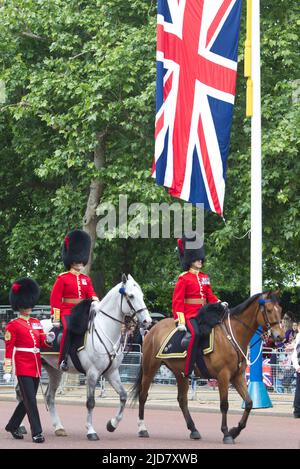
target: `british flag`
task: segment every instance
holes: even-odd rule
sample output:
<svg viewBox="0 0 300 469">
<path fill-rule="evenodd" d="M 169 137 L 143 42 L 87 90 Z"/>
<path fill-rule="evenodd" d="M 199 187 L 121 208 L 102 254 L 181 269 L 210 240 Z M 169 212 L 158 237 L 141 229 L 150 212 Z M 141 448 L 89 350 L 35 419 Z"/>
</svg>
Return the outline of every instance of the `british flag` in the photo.
<svg viewBox="0 0 300 469">
<path fill-rule="evenodd" d="M 271 366 L 270 361 L 270 360 L 271 359 L 267 358 L 263 360 L 262 367 L 262 375 L 263 383 L 264 383 L 266 387 L 273 387 L 272 364 Z M 248 385 L 250 381 L 250 368 L 251 367 L 247 366 L 246 371 L 246 379 Z"/>
<path fill-rule="evenodd" d="M 152 174 L 158 184 L 168 187 L 171 195 L 193 203 L 203 203 L 205 208 L 222 215 L 225 189 L 226 165 L 229 148 L 236 80 L 238 41 L 242 0 L 158 0 L 157 41 L 157 64 L 155 146 L 155 155 Z"/>
</svg>

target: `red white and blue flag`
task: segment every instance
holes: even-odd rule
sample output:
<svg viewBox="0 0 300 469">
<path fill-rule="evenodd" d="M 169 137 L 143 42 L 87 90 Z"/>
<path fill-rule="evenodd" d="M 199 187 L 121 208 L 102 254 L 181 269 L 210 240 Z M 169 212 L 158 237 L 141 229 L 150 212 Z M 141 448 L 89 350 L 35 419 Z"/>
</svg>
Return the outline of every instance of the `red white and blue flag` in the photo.
<svg viewBox="0 0 300 469">
<path fill-rule="evenodd" d="M 155 155 L 152 174 L 158 184 L 168 187 L 171 195 L 193 203 L 203 203 L 205 208 L 222 215 L 225 189 L 226 165 L 229 148 L 236 80 L 238 41 L 242 0 L 158 0 L 157 49 L 157 78 L 155 140 Z"/>
<path fill-rule="evenodd" d="M 271 359 L 267 358 L 263 360 L 262 367 L 262 376 L 263 382 L 266 386 L 267 387 L 273 387 L 272 364 L 271 366 L 270 361 L 270 360 Z M 246 376 L 247 386 L 250 382 L 250 369 L 249 364 L 246 369 Z"/>
</svg>

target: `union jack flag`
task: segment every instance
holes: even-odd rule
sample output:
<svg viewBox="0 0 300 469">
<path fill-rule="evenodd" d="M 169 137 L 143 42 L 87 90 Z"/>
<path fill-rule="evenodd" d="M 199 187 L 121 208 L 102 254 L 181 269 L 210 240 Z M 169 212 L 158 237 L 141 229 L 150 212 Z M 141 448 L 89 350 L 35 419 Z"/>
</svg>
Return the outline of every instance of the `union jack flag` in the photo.
<svg viewBox="0 0 300 469">
<path fill-rule="evenodd" d="M 266 387 L 273 387 L 272 367 L 270 363 L 270 360 L 271 359 L 267 358 L 263 360 L 262 367 L 262 375 L 263 383 L 264 383 Z M 248 385 L 250 381 L 250 368 L 251 367 L 247 366 L 246 371 L 246 379 Z"/>
<path fill-rule="evenodd" d="M 228 155 L 235 91 L 237 63 L 238 40 L 242 0 L 158 0 L 157 33 L 157 66 L 155 142 L 155 155 L 152 174 L 158 184 L 168 187 L 171 195 L 193 203 L 203 203 L 205 208 L 222 215 L 225 189 L 226 165 Z"/>
</svg>

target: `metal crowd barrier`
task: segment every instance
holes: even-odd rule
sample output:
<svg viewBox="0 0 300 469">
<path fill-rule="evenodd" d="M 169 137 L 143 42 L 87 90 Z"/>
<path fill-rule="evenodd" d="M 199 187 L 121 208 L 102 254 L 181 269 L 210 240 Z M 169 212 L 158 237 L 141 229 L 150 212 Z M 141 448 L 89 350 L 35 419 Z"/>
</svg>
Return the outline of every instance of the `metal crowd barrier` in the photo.
<svg viewBox="0 0 300 469">
<path fill-rule="evenodd" d="M 280 350 L 265 349 L 263 352 L 263 380 L 269 392 L 273 392 L 279 394 L 294 394 L 296 385 L 296 373 L 291 363 L 291 352 Z M 121 381 L 125 384 L 130 384 L 134 383 L 140 366 L 142 354 L 140 344 L 130 344 L 130 351 L 124 351 L 124 358 L 119 370 L 120 371 Z M 69 388 L 79 388 L 85 385 L 85 375 L 82 374 L 76 375 L 64 373 L 62 383 L 58 392 L 62 393 L 66 392 Z M 170 386 L 176 385 L 176 380 L 173 374 L 163 363 L 155 376 L 153 383 Z M 191 383 L 192 395 L 195 394 L 198 388 L 216 390 L 218 385 L 216 380 L 209 380 L 194 378 Z M 3 379 L 3 366 L 4 348 L 0 348 L 0 394 L 4 390 L 13 390 L 17 380 L 14 376 L 11 382 L 7 384 Z M 48 376 L 45 370 L 42 370 L 42 383 L 47 384 L 48 380 Z M 99 380 L 98 387 L 103 388 L 103 380 Z M 249 376 L 249 368 L 246 371 L 246 380 Z"/>
</svg>

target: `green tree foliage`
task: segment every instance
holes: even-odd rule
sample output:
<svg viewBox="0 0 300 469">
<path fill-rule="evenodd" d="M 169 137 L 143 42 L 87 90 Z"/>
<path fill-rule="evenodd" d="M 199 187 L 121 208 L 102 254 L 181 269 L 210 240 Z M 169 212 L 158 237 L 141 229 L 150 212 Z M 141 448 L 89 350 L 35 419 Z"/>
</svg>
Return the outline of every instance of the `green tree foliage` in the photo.
<svg viewBox="0 0 300 469">
<path fill-rule="evenodd" d="M 50 289 L 57 273 L 63 270 L 60 258 L 62 241 L 68 229 L 82 226 L 87 207 L 91 181 L 101 181 L 99 202 L 110 202 L 117 205 L 120 193 L 128 195 L 128 202 L 172 202 L 166 191 L 156 185 L 149 175 L 154 147 L 156 26 L 156 4 L 147 0 L 18 0 L 1 0 L 0 5 L 0 78 L 6 86 L 6 102 L 0 105 L 0 170 L 1 182 L 0 205 L 0 232 L 1 246 L 0 301 L 6 302 L 9 285 L 18 275 L 33 275 L 42 286 L 43 302 L 48 303 Z M 300 203 L 299 192 L 299 93 L 299 62 L 297 54 L 298 2 L 290 1 L 287 9 L 283 0 L 262 1 L 262 73 L 264 278 L 266 287 L 278 285 L 282 288 L 296 279 L 299 262 Z M 243 77 L 243 48 L 245 24 L 243 19 L 239 53 L 240 62 L 225 202 L 225 222 L 215 214 L 207 213 L 205 219 L 206 271 L 210 273 L 215 290 L 224 298 L 229 296 L 236 304 L 249 294 L 249 238 L 246 234 L 250 228 L 250 121 L 245 119 L 245 85 Z M 92 269 L 95 281 L 102 293 L 119 280 L 121 271 L 130 272 L 142 286 L 150 308 L 169 312 L 174 282 L 180 270 L 173 239 L 122 239 L 96 240 Z M 103 154 L 101 165 L 96 166 L 94 156 L 100 143 Z"/>
</svg>

